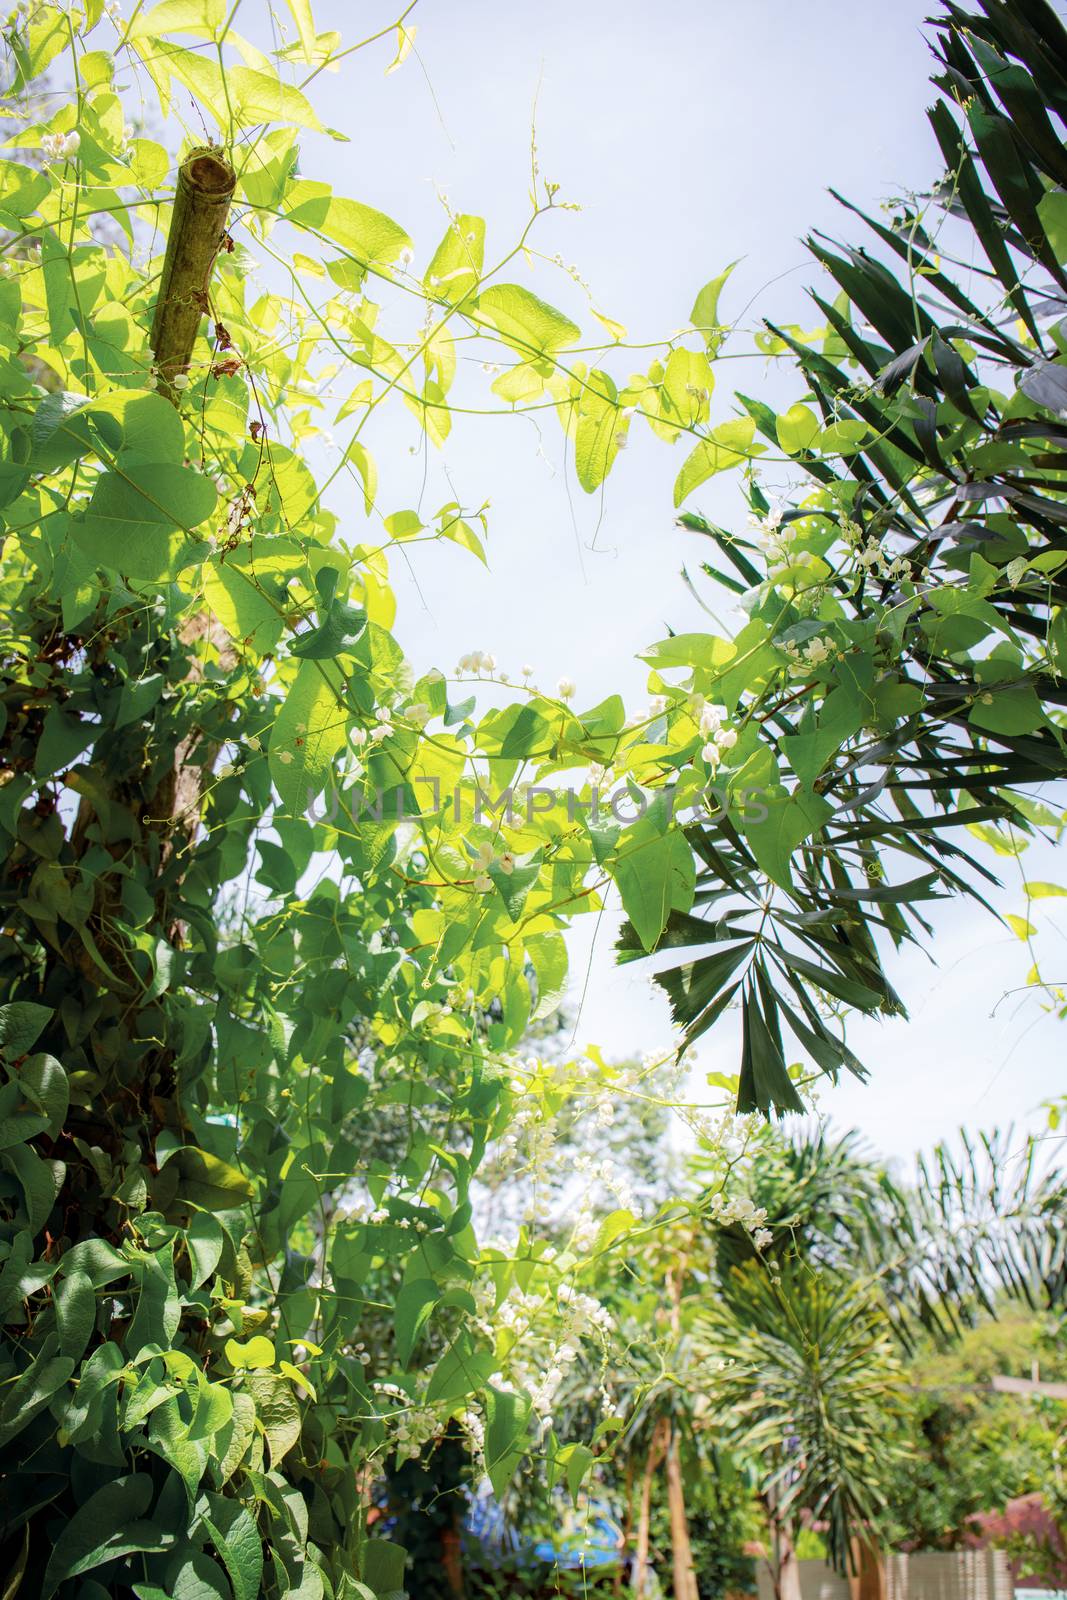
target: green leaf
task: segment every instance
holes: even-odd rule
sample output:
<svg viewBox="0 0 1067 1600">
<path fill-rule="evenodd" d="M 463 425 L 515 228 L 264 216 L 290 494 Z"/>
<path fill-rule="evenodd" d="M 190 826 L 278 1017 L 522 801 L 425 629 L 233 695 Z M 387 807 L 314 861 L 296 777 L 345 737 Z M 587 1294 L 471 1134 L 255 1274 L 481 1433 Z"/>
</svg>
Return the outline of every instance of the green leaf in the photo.
<svg viewBox="0 0 1067 1600">
<path fill-rule="evenodd" d="M 363 486 L 364 512 L 369 516 L 374 508 L 378 486 L 378 474 L 375 459 L 359 439 L 353 439 L 348 446 L 345 453 L 346 460 L 351 462 L 355 467 Z"/>
<path fill-rule="evenodd" d="M 20 219 L 33 213 L 51 190 L 51 183 L 47 173 L 5 158 L 0 165 L 0 211 L 13 219 Z"/>
<path fill-rule="evenodd" d="M 425 1397 L 428 1404 L 467 1397 L 483 1387 L 496 1366 L 496 1358 L 491 1350 L 474 1347 L 466 1334 L 461 1334 L 439 1359 L 429 1378 Z"/>
<path fill-rule="evenodd" d="M 402 1546 L 392 1541 L 377 1538 L 368 1540 L 362 1547 L 362 1567 L 363 1577 L 375 1595 L 381 1597 L 404 1593 L 405 1586 L 406 1551 Z"/>
<path fill-rule="evenodd" d="M 721 344 L 725 333 L 719 326 L 718 305 L 722 289 L 737 264 L 736 260 L 716 277 L 708 281 L 698 293 L 690 315 L 691 324 L 704 338 L 709 352 L 715 353 Z"/>
<path fill-rule="evenodd" d="M 498 330 L 508 343 L 528 354 L 547 355 L 579 340 L 581 330 L 561 312 L 518 284 L 501 284 L 491 286 L 480 294 L 474 304 L 479 317 Z"/>
<path fill-rule="evenodd" d="M 674 492 L 674 503 L 677 508 L 695 488 L 717 473 L 737 466 L 747 459 L 762 453 L 765 447 L 754 443 L 755 423 L 751 418 L 730 419 L 712 429 L 708 437 L 699 442 L 683 464 L 675 483 Z"/>
<path fill-rule="evenodd" d="M 1046 725 L 1047 720 L 1039 697 L 1029 685 L 985 690 L 972 706 L 969 719 L 972 725 L 995 734 L 1014 736 L 1034 733 Z"/>
<path fill-rule="evenodd" d="M 172 1159 L 181 1177 L 180 1193 L 194 1204 L 210 1211 L 222 1211 L 246 1204 L 254 1197 L 255 1190 L 249 1179 L 234 1166 L 217 1156 L 193 1146 L 183 1146 Z"/>
<path fill-rule="evenodd" d="M 411 245 L 411 239 L 401 227 L 384 214 L 353 200 L 334 197 L 328 185 L 302 180 L 293 185 L 289 193 L 286 214 L 291 222 L 313 228 L 349 252 L 362 264 L 391 264 Z"/>
<path fill-rule="evenodd" d="M 253 1369 L 273 1367 L 276 1355 L 274 1344 L 270 1339 L 260 1335 L 256 1335 L 244 1343 L 232 1338 L 227 1340 L 224 1347 L 224 1352 L 227 1359 L 236 1369 Z"/>
<path fill-rule="evenodd" d="M 574 1504 L 577 1505 L 581 1484 L 588 1473 L 595 1459 L 593 1451 L 587 1446 L 581 1443 L 574 1443 L 564 1447 L 559 1453 L 558 1460 L 565 1468 L 566 1483 Z"/>
<path fill-rule="evenodd" d="M 294 541 L 255 537 L 250 544 L 206 562 L 204 569 L 204 591 L 208 604 L 232 636 L 264 656 L 276 646 L 284 628 L 284 605 L 288 580 L 304 567 L 304 556 Z"/>
<path fill-rule="evenodd" d="M 821 796 L 798 788 L 792 795 L 768 790 L 759 790 L 746 805 L 742 825 L 746 839 L 761 869 L 784 889 L 792 885 L 790 864 L 794 850 L 824 823 L 832 812 L 832 806 Z"/>
<path fill-rule="evenodd" d="M 36 1235 L 44 1226 L 54 1205 L 64 1172 L 63 1163 L 46 1161 L 26 1144 L 20 1144 L 0 1154 L 0 1162 L 15 1175 L 23 1191 L 24 1198 L 25 1220 L 32 1234 Z"/>
<path fill-rule="evenodd" d="M 671 667 L 698 667 L 718 671 L 734 658 L 737 652 L 736 644 L 709 634 L 684 633 L 674 635 L 649 647 L 640 653 L 640 659 L 658 668 Z"/>
<path fill-rule="evenodd" d="M 300 90 L 276 76 L 244 66 L 235 66 L 227 69 L 226 80 L 235 126 L 247 128 L 261 123 L 290 125 L 322 131 L 322 126 L 310 103 Z"/>
<path fill-rule="evenodd" d="M 48 1340 L 23 1372 L 6 1382 L 0 1390 L 0 1449 L 6 1449 L 12 1440 L 48 1405 L 52 1398 L 70 1379 L 76 1363 L 69 1356 L 55 1356 L 56 1342 L 54 1336 Z"/>
<path fill-rule="evenodd" d="M 57 1281 L 54 1291 L 54 1298 L 61 1353 L 77 1362 L 81 1359 L 95 1326 L 97 1309 L 96 1295 L 92 1283 L 87 1274 L 73 1269 Z"/>
<path fill-rule="evenodd" d="M 269 748 L 270 773 L 283 805 L 294 816 L 302 814 L 325 786 L 335 760 L 345 743 L 347 719 L 341 700 L 340 675 L 333 665 L 310 661 L 301 664 L 272 729 Z"/>
<path fill-rule="evenodd" d="M 485 1462 L 487 1475 L 498 1498 L 503 1495 L 526 1449 L 528 1424 L 532 1404 L 526 1396 L 489 1385 L 485 1389 L 487 1423 L 485 1434 Z"/>
<path fill-rule="evenodd" d="M 336 599 L 330 599 L 324 614 L 320 611 L 320 621 L 317 627 L 292 639 L 290 646 L 291 653 L 302 660 L 327 660 L 352 650 L 364 633 L 367 625 L 367 612 Z"/>
<path fill-rule="evenodd" d="M 185 567 L 204 559 L 210 547 L 191 532 L 213 513 L 218 496 L 213 482 L 195 469 L 165 463 L 157 465 L 131 465 L 120 472 L 105 472 L 98 479 L 87 510 L 70 524 L 76 544 L 95 565 L 111 568 L 140 581 L 158 583 L 173 580 Z"/>
<path fill-rule="evenodd" d="M 291 1385 L 285 1378 L 272 1372 L 259 1371 L 248 1374 L 245 1379 L 245 1387 L 255 1403 L 257 1421 L 262 1427 L 269 1446 L 272 1467 L 276 1467 L 283 1457 L 297 1442 L 301 1429 L 301 1419 L 299 1407 Z"/>
<path fill-rule="evenodd" d="M 821 423 L 812 410 L 802 403 L 796 403 L 776 419 L 776 429 L 779 442 L 787 454 L 794 455 L 816 447 L 816 441 L 821 431 Z"/>
<path fill-rule="evenodd" d="M 152 1479 L 145 1473 L 135 1473 L 117 1478 L 99 1489 L 78 1509 L 58 1534 L 49 1557 L 41 1592 L 41 1600 L 49 1600 L 61 1583 L 117 1557 L 137 1551 L 160 1550 L 166 1546 L 168 1535 L 151 1522 L 142 1519 L 152 1499 L 153 1489 Z"/>
<path fill-rule="evenodd" d="M 261 1539 L 254 1519 L 240 1502 L 225 1496 L 208 1492 L 207 1499 L 210 1510 L 204 1521 L 208 1533 L 226 1568 L 234 1593 L 234 1600 L 258 1600 L 263 1572 L 263 1553 Z"/>
<path fill-rule="evenodd" d="M 484 264 L 485 222 L 481 217 L 461 213 L 451 221 L 428 266 L 423 282 L 430 293 L 455 305 L 476 289 Z"/>
<path fill-rule="evenodd" d="M 233 1600 L 231 1587 L 224 1572 L 206 1552 L 201 1550 L 177 1555 L 168 1564 L 164 1593 L 172 1600 Z"/>
<path fill-rule="evenodd" d="M 0 1053 L 10 1060 L 22 1056 L 28 1052 L 53 1014 L 52 1008 L 42 1006 L 32 1002 L 16 1001 L 0 1007 Z"/>
<path fill-rule="evenodd" d="M 691 896 L 692 866 L 691 851 L 683 835 L 676 831 L 660 836 L 637 836 L 623 846 L 615 863 L 614 874 L 624 907 L 645 950 L 651 952 L 656 946 L 672 908 L 685 909 Z"/>
<path fill-rule="evenodd" d="M 394 1310 L 397 1357 L 402 1366 L 406 1366 L 418 1339 L 441 1295 L 438 1285 L 431 1279 L 416 1279 L 402 1286 L 397 1295 Z"/>
<path fill-rule="evenodd" d="M 310 0 L 286 0 L 287 5 L 297 27 L 304 60 L 310 64 L 314 58 L 316 33 L 311 11 Z"/>
<path fill-rule="evenodd" d="M 578 398 L 575 438 L 575 463 L 579 484 L 588 493 L 594 492 L 606 477 L 617 455 L 620 423 L 617 392 L 614 382 L 606 372 L 595 369 L 590 372 Z"/>
<path fill-rule="evenodd" d="M 223 1252 L 225 1237 L 222 1227 L 215 1217 L 206 1212 L 197 1212 L 191 1220 L 185 1236 L 191 1267 L 190 1287 L 196 1289 L 205 1283 L 215 1270 Z"/>
</svg>

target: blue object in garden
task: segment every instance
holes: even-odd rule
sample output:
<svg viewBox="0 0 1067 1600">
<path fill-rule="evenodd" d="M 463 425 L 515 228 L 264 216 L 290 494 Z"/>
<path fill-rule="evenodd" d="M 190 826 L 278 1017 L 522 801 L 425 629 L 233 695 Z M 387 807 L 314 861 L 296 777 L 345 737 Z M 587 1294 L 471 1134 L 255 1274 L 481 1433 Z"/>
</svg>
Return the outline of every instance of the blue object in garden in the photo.
<svg viewBox="0 0 1067 1600">
<path fill-rule="evenodd" d="M 589 1501 L 583 1515 L 579 1518 L 567 1500 L 565 1509 L 561 1500 L 560 1532 L 554 1540 L 524 1541 L 506 1521 L 502 1507 L 493 1495 L 488 1483 L 484 1483 L 472 1496 L 465 1529 L 487 1550 L 523 1554 L 552 1567 L 575 1570 L 609 1566 L 618 1562 L 623 1542 L 623 1530 L 605 1501 Z"/>
</svg>

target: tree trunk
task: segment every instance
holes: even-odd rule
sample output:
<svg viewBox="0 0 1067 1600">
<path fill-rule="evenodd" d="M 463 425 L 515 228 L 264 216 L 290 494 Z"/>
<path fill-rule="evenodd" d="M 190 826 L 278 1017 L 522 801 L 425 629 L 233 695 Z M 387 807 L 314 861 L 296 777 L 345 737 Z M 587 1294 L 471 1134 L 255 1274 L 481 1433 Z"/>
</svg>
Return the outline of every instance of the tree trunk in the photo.
<svg viewBox="0 0 1067 1600">
<path fill-rule="evenodd" d="M 667 1418 L 660 1418 L 655 1426 L 642 1480 L 637 1540 L 634 1561 L 632 1592 L 634 1600 L 640 1600 L 644 1594 L 649 1552 L 651 1501 L 653 1478 L 665 1455 L 670 1433 L 670 1426 Z"/>
<path fill-rule="evenodd" d="M 791 1519 L 776 1519 L 772 1522 L 774 1551 L 774 1586 L 777 1600 L 801 1600 L 801 1589 L 800 1574 Z"/>
<path fill-rule="evenodd" d="M 612 1592 L 614 1596 L 621 1597 L 626 1557 L 631 1547 L 633 1527 L 633 1460 L 628 1458 L 626 1467 L 624 1496 L 625 1504 L 622 1544 L 618 1569 L 613 1580 Z"/>
<path fill-rule="evenodd" d="M 173 379 L 186 374 L 202 319 L 209 309 L 208 289 L 215 260 L 223 243 L 236 180 L 234 170 L 214 148 L 193 150 L 179 168 L 170 229 L 150 340 L 157 367 L 160 392 L 177 404 L 178 394 Z"/>
<path fill-rule="evenodd" d="M 678 1430 L 674 1428 L 671 1435 L 667 1456 L 668 1500 L 672 1541 L 674 1600 L 699 1600 L 685 1505 L 680 1453 L 680 1438 Z"/>
</svg>

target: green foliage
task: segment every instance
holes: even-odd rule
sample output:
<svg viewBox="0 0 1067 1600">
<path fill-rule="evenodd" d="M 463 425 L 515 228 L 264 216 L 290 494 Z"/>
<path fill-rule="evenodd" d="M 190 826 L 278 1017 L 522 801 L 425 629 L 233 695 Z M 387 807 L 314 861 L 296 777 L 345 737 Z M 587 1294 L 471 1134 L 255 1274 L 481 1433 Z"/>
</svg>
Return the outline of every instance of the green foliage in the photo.
<svg viewBox="0 0 1067 1600">
<path fill-rule="evenodd" d="M 523 1080 L 513 1047 L 558 1004 L 567 972 L 562 930 L 572 912 L 600 909 L 612 866 L 630 853 L 679 858 L 668 824 L 598 834 L 561 805 L 471 818 L 477 794 L 614 755 L 647 767 L 648 744 L 616 697 L 584 713 L 528 685 L 494 711 L 456 700 L 440 672 L 416 682 L 395 640 L 387 555 L 396 544 L 439 538 L 485 560 L 486 510 L 449 502 L 430 516 L 388 507 L 371 434 L 381 406 L 399 397 L 436 447 L 449 434 L 458 337 L 508 361 L 492 406 L 551 403 L 582 444 L 595 423 L 587 486 L 609 465 L 624 385 L 569 361 L 568 346 L 589 342 L 572 320 L 514 278 L 518 248 L 487 262 L 483 220 L 456 214 L 420 276 L 403 226 L 301 172 L 297 132 L 321 126 L 304 87 L 344 50 L 293 0 L 299 42 L 267 56 L 236 31 L 238 6 L 167 0 L 122 18 L 91 0 L 18 8 L 2 27 L 21 160 L 0 163 L 0 502 L 5 540 L 0 578 L 0 848 L 5 862 L 0 966 L 0 1435 L 4 1453 L 0 1562 L 4 1593 L 364 1600 L 405 1587 L 405 1551 L 366 1527 L 374 1477 L 458 1430 L 501 1493 L 544 1431 L 512 1329 L 496 1313 L 523 1294 L 581 1342 L 604 1334 L 564 1309 L 587 1265 L 573 1249 L 552 1250 L 526 1219 L 506 1250 L 484 1245 L 471 1224 L 476 1173 L 524 1100 L 542 1110 L 546 1087 Z M 201 323 L 186 371 L 156 372 L 150 340 L 173 197 L 171 152 L 130 126 L 178 121 L 191 106 L 237 174 L 237 202 L 206 283 L 194 290 Z M 550 1438 L 573 1490 L 593 1458 L 584 1442 Z M 670 904 L 688 904 L 688 853 L 682 849 Z M 319 479 L 329 421 L 347 436 Z M 396 312 L 397 343 L 377 332 L 382 300 Z M 559 202 L 539 185 L 529 226 Z M 602 1252 L 637 1220 L 620 1210 Z M 412 38 L 400 24 L 397 66 Z"/>
<path fill-rule="evenodd" d="M 1043 1379 L 1062 1381 L 1066 1368 L 1061 1328 L 1029 1313 L 1000 1304 L 996 1321 L 987 1318 L 962 1334 L 949 1349 L 921 1348 L 911 1365 L 908 1379 L 915 1387 L 903 1422 L 910 1457 L 894 1472 L 889 1491 L 892 1541 L 927 1549 L 957 1548 L 966 1543 L 978 1514 L 1002 1510 L 1011 1499 L 1031 1493 L 1055 1498 L 1063 1442 L 1062 1401 L 992 1393 L 992 1379 L 997 1376 L 1028 1377 L 1036 1360 Z"/>
<path fill-rule="evenodd" d="M 713 548 L 704 573 L 739 596 L 749 619 L 735 638 L 670 638 L 649 651 L 652 691 L 664 699 L 663 764 L 684 803 L 711 784 L 684 830 L 695 858 L 697 915 L 661 895 L 662 917 L 650 909 L 654 884 L 623 900 L 632 920 L 619 945 L 624 961 L 654 949 L 672 958 L 656 972 L 687 1042 L 706 1032 L 730 1004 L 740 1008 L 744 1033 L 736 1099 L 740 1110 L 797 1109 L 795 1048 L 820 1072 L 864 1074 L 835 1021 L 848 1010 L 902 1014 L 882 953 L 927 937 L 926 903 L 962 891 L 981 901 L 992 872 L 974 853 L 972 838 L 997 847 L 1059 822 L 1055 813 L 1033 803 L 1033 788 L 1065 776 L 1062 677 L 1065 650 L 1064 346 L 1064 146 L 1049 114 L 1067 94 L 1064 25 L 1044 0 L 1020 8 L 993 2 L 975 12 L 950 3 L 937 25 L 938 101 L 929 115 L 947 170 L 929 195 L 898 203 L 888 223 L 867 217 L 863 248 L 808 241 L 834 290 L 812 292 L 823 326 L 811 334 L 770 324 L 756 343 L 787 364 L 803 390 L 780 414 L 758 399 L 736 396 L 742 415 L 722 424 L 692 420 L 699 438 L 679 472 L 674 499 L 681 506 L 713 472 L 744 462 L 753 528 L 732 533 L 687 510 L 680 521 Z M 785 506 L 769 505 L 753 457 L 761 453 L 799 485 Z M 697 325 L 715 323 L 718 287 L 709 284 L 693 312 Z"/>
</svg>

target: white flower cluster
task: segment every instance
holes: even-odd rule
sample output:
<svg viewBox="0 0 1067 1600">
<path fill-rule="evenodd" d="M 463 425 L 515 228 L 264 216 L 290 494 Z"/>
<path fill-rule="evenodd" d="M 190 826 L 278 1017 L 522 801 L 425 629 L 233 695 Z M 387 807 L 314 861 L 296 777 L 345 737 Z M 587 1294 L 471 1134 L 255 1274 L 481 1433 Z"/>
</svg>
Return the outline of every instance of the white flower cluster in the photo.
<svg viewBox="0 0 1067 1600">
<path fill-rule="evenodd" d="M 394 1384 L 380 1381 L 372 1385 L 375 1393 L 387 1400 L 395 1400 L 402 1409 L 382 1419 L 390 1426 L 391 1437 L 399 1461 L 417 1458 L 426 1444 L 441 1432 L 444 1418 L 436 1408 L 413 1406 L 406 1391 Z"/>
<path fill-rule="evenodd" d="M 596 1157 L 585 1152 L 579 1152 L 573 1160 L 573 1170 L 585 1178 L 596 1189 L 605 1190 L 613 1196 L 620 1208 L 633 1209 L 634 1197 L 632 1187 L 627 1176 L 619 1171 L 617 1164 L 611 1157 Z M 602 1126 L 609 1125 L 614 1117 L 614 1107 L 610 1112 L 605 1109 L 606 1096 L 599 1102 L 594 1119 Z M 594 1238 L 598 1224 L 595 1218 L 591 1222 Z M 583 1228 L 579 1222 L 579 1232 Z"/>
<path fill-rule="evenodd" d="M 802 646 L 793 641 L 786 641 L 782 646 L 790 658 L 790 670 L 795 673 L 804 673 L 823 664 L 833 656 L 839 653 L 833 640 L 829 635 L 823 636 L 817 635 L 809 640 Z"/>
<path fill-rule="evenodd" d="M 80 148 L 80 135 L 76 130 L 65 134 L 61 133 L 46 134 L 42 137 L 41 146 L 47 159 L 51 161 L 68 159 L 76 155 Z"/>
<path fill-rule="evenodd" d="M 490 675 L 495 674 L 497 667 L 496 657 L 492 653 L 475 650 L 460 657 L 456 669 L 456 677 L 469 672 L 479 675 L 484 672 Z"/>
<path fill-rule="evenodd" d="M 718 1191 L 710 1198 L 709 1209 L 714 1220 L 723 1227 L 736 1223 L 741 1225 L 750 1235 L 756 1249 L 761 1250 L 772 1242 L 773 1236 L 770 1230 L 764 1226 L 767 1218 L 766 1208 L 755 1206 L 750 1197 L 743 1194 L 728 1198 L 722 1191 Z"/>
<path fill-rule="evenodd" d="M 700 731 L 706 741 L 701 752 L 703 758 L 714 768 L 719 765 L 725 752 L 737 745 L 738 735 L 736 729 L 726 725 L 726 707 L 708 703 L 701 705 L 697 714 Z"/>
<path fill-rule="evenodd" d="M 782 524 L 784 512 L 780 504 L 774 504 L 763 517 L 753 514 L 748 517 L 748 525 L 756 534 L 758 542 L 764 551 L 769 565 L 786 565 L 793 559 L 792 545 L 796 534 Z"/>
<path fill-rule="evenodd" d="M 558 1289 L 556 1307 L 550 1304 L 548 1298 L 526 1295 L 513 1289 L 497 1313 L 498 1322 L 511 1329 L 514 1336 L 513 1355 L 509 1369 L 510 1379 L 527 1392 L 544 1431 L 552 1426 L 552 1405 L 569 1371 L 578 1360 L 584 1338 L 592 1338 L 602 1343 L 613 1330 L 613 1319 L 599 1300 L 564 1283 Z M 536 1326 L 538 1313 L 546 1313 L 553 1329 L 553 1336 L 536 1354 L 536 1372 L 534 1344 L 540 1342 L 527 1337 Z"/>
<path fill-rule="evenodd" d="M 890 557 L 877 537 L 870 535 L 865 538 L 863 530 L 859 524 L 850 521 L 845 524 L 844 532 L 845 538 L 853 550 L 855 565 L 862 572 L 874 572 L 883 579 L 890 580 L 902 579 L 910 576 L 911 565 L 905 556 Z"/>
<path fill-rule="evenodd" d="M 383 1205 L 375 1205 L 369 1198 L 355 1197 L 334 1212 L 333 1220 L 337 1225 L 366 1223 L 375 1224 L 390 1222 L 392 1226 L 402 1230 L 419 1230 L 422 1224 L 409 1218 L 402 1217 L 391 1219 L 388 1211 Z"/>
</svg>

